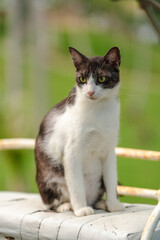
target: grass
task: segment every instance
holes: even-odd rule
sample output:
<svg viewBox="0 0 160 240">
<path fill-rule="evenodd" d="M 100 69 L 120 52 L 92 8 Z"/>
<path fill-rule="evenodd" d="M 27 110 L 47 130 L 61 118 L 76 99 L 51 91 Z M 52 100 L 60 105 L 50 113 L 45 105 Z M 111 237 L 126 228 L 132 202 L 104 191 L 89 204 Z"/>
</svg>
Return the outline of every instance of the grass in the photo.
<svg viewBox="0 0 160 240">
<path fill-rule="evenodd" d="M 113 46 L 119 46 L 122 55 L 121 74 L 121 87 L 119 95 L 121 106 L 119 146 L 124 147 L 154 150 L 160 150 L 160 130 L 159 123 L 160 109 L 159 105 L 160 99 L 160 83 L 159 79 L 160 71 L 159 65 L 160 59 L 159 53 L 160 49 L 159 45 L 145 45 L 139 42 L 130 39 L 127 35 L 122 35 L 113 31 L 105 32 L 100 30 L 80 31 L 71 31 L 64 29 L 60 29 L 57 34 L 58 40 L 55 47 L 56 49 L 51 56 L 46 76 L 48 104 L 46 108 L 46 112 L 56 103 L 68 95 L 68 93 L 74 85 L 74 79 L 75 71 L 70 57 L 68 51 L 68 46 L 72 46 L 89 56 L 94 55 L 103 55 Z M 0 190 L 11 190 L 18 191 L 37 192 L 37 188 L 35 182 L 35 165 L 33 151 L 12 151 L 0 152 Z M 126 159 L 122 158 L 118 158 L 118 170 L 119 180 L 123 185 L 157 189 L 160 187 L 160 179 L 159 177 L 160 167 L 159 163 L 148 161 Z M 1 137 L 22 136 L 35 137 L 37 133 L 39 124 L 45 112 L 41 112 L 41 118 L 35 121 L 34 116 L 37 109 L 29 109 L 33 104 L 33 90 L 28 87 L 21 110 L 26 111 L 25 122 L 20 126 L 12 127 L 12 122 L 3 100 L 1 104 L 2 110 L 0 114 L 1 126 Z M 151 203 L 155 204 L 155 200 L 141 199 L 137 198 L 123 197 L 121 201 Z M 0 72 L 2 77 L 4 70 L 4 59 L 3 50 L 0 53 Z M 5 80 L 0 77 L 0 85 L 3 86 Z M 18 120 L 19 116 L 15 114 L 12 120 L 14 121 Z M 18 134 L 16 129 L 18 129 L 19 135 Z"/>
</svg>

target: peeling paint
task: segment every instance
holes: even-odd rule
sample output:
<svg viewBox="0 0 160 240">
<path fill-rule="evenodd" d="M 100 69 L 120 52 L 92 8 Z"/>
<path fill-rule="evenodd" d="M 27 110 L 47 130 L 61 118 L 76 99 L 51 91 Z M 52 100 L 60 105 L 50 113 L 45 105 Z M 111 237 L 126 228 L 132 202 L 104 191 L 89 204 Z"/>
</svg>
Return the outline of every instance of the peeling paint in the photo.
<svg viewBox="0 0 160 240">
<path fill-rule="evenodd" d="M 116 148 L 116 150 L 115 151 L 117 156 L 132 158 L 142 159 L 147 160 L 160 161 L 160 152 L 156 151 L 140 150 L 136 149 L 122 148 Z"/>
<path fill-rule="evenodd" d="M 148 189 L 139 188 L 124 186 L 118 186 L 117 189 L 119 195 L 134 196 L 148 198 L 156 199 L 158 200 L 160 196 L 160 190 L 156 190 Z"/>
</svg>

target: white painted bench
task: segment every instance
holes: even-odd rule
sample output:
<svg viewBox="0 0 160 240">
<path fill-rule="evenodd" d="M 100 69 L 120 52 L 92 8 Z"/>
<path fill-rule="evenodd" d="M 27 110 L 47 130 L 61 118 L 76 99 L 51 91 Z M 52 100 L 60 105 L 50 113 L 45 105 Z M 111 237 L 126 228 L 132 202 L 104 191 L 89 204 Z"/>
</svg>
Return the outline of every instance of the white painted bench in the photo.
<svg viewBox="0 0 160 240">
<path fill-rule="evenodd" d="M 124 212 L 111 213 L 97 210 L 96 214 L 83 217 L 75 217 L 72 212 L 58 213 L 51 211 L 46 211 L 39 194 L 18 193 L 12 192 L 0 192 L 0 239 L 4 239 L 43 240 L 102 240 L 137 240 L 141 239 L 146 240 L 160 240 L 160 223 L 158 223 L 160 218 L 160 203 L 155 207 L 154 205 L 134 204 L 126 204 L 126 208 Z M 131 157 L 156 160 L 160 161 L 160 153 L 156 152 L 117 148 L 116 151 L 117 155 Z M 142 189 L 118 186 L 118 194 L 125 195 L 132 195 L 155 198 L 159 200 L 160 194 L 159 190 Z M 0 150 L 5 149 L 34 148 L 34 140 L 20 139 L 12 140 L 0 140 Z"/>
</svg>

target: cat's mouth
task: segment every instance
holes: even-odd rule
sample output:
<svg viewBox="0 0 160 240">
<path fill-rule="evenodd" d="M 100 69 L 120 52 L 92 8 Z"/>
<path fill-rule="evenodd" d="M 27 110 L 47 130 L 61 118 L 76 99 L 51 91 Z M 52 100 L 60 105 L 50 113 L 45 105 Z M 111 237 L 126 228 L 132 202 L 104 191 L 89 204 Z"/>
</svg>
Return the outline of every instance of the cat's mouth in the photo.
<svg viewBox="0 0 160 240">
<path fill-rule="evenodd" d="M 95 96 L 90 96 L 88 99 L 92 101 L 95 101 L 99 98 L 93 97 Z"/>
<path fill-rule="evenodd" d="M 90 96 L 88 94 L 84 94 L 85 98 L 86 98 L 90 101 L 96 101 L 100 98 L 94 95 Z"/>
</svg>

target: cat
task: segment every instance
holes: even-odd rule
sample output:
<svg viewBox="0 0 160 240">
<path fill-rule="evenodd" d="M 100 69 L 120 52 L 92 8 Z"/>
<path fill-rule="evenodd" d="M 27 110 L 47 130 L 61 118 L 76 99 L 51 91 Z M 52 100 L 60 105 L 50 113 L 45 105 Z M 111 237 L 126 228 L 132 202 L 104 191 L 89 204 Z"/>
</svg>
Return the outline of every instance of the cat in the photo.
<svg viewBox="0 0 160 240">
<path fill-rule="evenodd" d="M 76 70 L 76 84 L 66 98 L 56 105 L 47 113 L 42 122 L 40 128 L 39 133 L 36 139 L 35 154 L 36 166 L 37 170 L 36 179 L 40 194 L 44 203 L 48 208 L 58 212 L 73 210 L 75 216 L 82 216 L 89 215 L 94 213 L 94 208 L 112 211 L 120 211 L 124 210 L 124 205 L 117 199 L 117 177 L 115 148 L 117 144 L 119 125 L 119 115 L 120 107 L 118 97 L 118 91 L 120 83 L 119 70 L 121 59 L 119 48 L 115 47 L 111 48 L 104 57 L 99 56 L 89 58 L 82 54 L 74 48 L 68 47 Z M 103 201 L 103 196 L 106 191 L 107 199 Z"/>
</svg>

